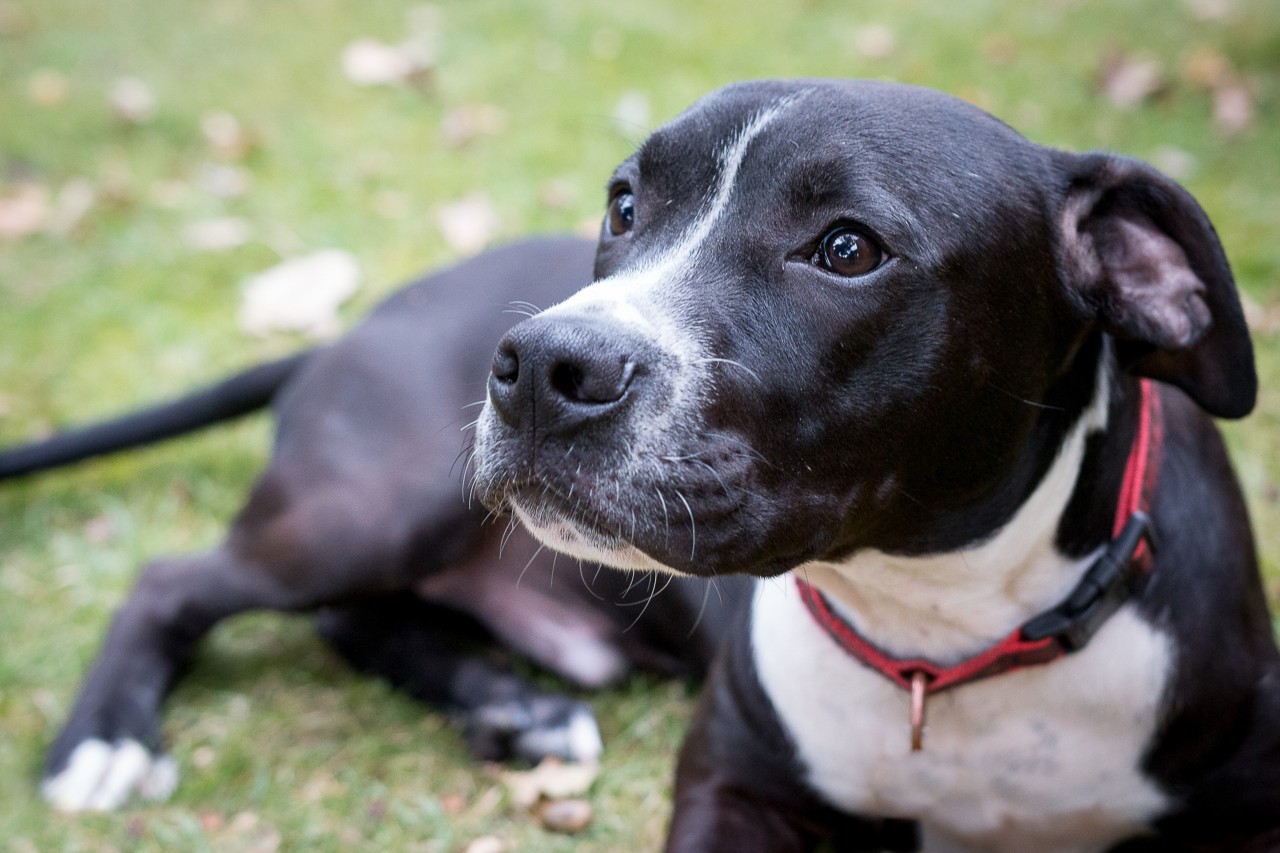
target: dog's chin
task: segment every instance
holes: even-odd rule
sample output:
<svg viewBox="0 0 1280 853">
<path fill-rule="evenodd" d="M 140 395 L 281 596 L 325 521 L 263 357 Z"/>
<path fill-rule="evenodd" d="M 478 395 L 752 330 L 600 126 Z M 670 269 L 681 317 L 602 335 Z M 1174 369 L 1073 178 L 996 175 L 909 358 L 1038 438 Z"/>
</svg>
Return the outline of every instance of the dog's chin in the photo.
<svg viewBox="0 0 1280 853">
<path fill-rule="evenodd" d="M 680 575 L 685 573 L 658 562 L 634 546 L 616 537 L 599 532 L 578 523 L 547 507 L 527 508 L 514 501 L 511 506 L 516 517 L 539 542 L 552 549 L 578 559 L 599 563 L 611 568 L 625 570 L 654 570 Z"/>
</svg>

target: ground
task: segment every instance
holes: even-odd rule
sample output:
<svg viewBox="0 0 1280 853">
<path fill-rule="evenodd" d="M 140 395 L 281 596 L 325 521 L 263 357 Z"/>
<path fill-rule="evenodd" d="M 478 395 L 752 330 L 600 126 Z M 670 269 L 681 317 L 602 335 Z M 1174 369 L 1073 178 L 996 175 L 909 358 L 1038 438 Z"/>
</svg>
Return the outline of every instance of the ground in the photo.
<svg viewBox="0 0 1280 853">
<path fill-rule="evenodd" d="M 466 234 L 446 240 L 445 230 L 470 225 L 477 240 L 595 227 L 608 173 L 648 131 L 712 88 L 735 79 L 765 76 L 875 76 L 934 86 L 981 104 L 1037 141 L 1076 149 L 1107 148 L 1153 161 L 1189 186 L 1214 219 L 1250 305 L 1264 387 L 1257 413 L 1226 430 L 1252 509 L 1273 602 L 1280 599 L 1280 9 L 1272 0 L 1049 0 L 1045 3 L 811 0 L 461 2 L 418 7 L 381 0 L 172 0 L 0 0 L 0 445 L 143 404 L 304 343 L 296 334 L 247 335 L 236 323 L 243 281 L 284 258 L 331 247 L 354 253 L 364 286 L 339 314 L 345 326 L 402 280 L 470 250 Z M 694 694 L 684 686 L 637 680 L 597 701 L 609 757 L 590 795 L 597 818 L 581 837 L 551 835 L 511 802 L 491 771 L 471 763 L 447 720 L 342 667 L 299 618 L 252 615 L 217 630 L 170 706 L 166 733 L 184 776 L 172 801 L 101 816 L 52 816 L 35 794 L 40 759 L 140 562 L 156 554 L 197 549 L 214 542 L 267 454 L 270 422 L 260 417 L 161 447 L 0 487 L 0 835 L 12 850 L 354 848 L 456 851 L 487 835 L 521 851 L 654 849 L 667 816 L 671 759 Z M 417 47 L 385 67 L 343 52 L 360 38 Z M 393 85 L 357 86 L 360 72 L 410 77 Z"/>
</svg>

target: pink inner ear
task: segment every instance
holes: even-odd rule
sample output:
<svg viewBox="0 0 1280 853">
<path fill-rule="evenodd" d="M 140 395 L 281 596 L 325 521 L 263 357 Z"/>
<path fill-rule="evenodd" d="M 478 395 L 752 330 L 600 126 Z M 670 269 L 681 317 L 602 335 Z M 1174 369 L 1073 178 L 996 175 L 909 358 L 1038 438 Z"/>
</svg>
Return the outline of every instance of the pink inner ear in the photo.
<svg viewBox="0 0 1280 853">
<path fill-rule="evenodd" d="M 1108 318 L 1121 336 L 1145 341 L 1161 349 L 1184 349 L 1196 343 L 1210 327 L 1213 318 L 1205 299 L 1205 285 L 1193 271 L 1182 248 L 1143 215 L 1130 213 L 1099 218 L 1094 225 L 1096 244 L 1102 269 L 1102 286 L 1107 304 L 1115 314 Z"/>
</svg>

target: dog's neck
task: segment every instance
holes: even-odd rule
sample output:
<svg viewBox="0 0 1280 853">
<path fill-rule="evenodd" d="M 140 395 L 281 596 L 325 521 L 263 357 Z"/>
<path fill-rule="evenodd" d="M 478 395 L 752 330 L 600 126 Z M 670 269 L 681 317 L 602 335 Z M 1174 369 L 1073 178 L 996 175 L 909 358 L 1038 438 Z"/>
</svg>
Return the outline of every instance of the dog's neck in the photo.
<svg viewBox="0 0 1280 853">
<path fill-rule="evenodd" d="M 1005 524 L 981 542 L 953 552 L 924 556 L 899 556 L 871 550 L 859 552 L 839 562 L 812 562 L 796 569 L 797 575 L 822 591 L 840 615 L 876 646 L 895 656 L 920 656 L 945 664 L 965 658 L 1001 640 L 1022 623 L 1060 602 L 1075 587 L 1103 544 L 1099 542 L 1088 554 L 1064 555 L 1058 543 L 1063 516 L 1082 479 L 1082 469 L 1108 454 L 1086 452 L 1089 436 L 1107 433 L 1115 394 L 1110 357 L 1105 352 L 1099 356 L 1094 396 L 1057 448 L 1055 458 L 1034 490 Z M 1116 424 L 1108 440 L 1122 441 L 1123 424 Z M 1095 478 L 1105 490 L 1111 477 Z"/>
</svg>

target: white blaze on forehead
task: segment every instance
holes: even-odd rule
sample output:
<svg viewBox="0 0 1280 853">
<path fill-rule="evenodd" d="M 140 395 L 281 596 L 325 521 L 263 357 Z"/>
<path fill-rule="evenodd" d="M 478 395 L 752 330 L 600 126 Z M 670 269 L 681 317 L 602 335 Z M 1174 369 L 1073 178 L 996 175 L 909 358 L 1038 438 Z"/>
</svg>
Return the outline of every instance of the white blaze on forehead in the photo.
<svg viewBox="0 0 1280 853">
<path fill-rule="evenodd" d="M 719 154 L 720 167 L 717 178 L 695 220 L 682 230 L 674 242 L 632 264 L 627 268 L 584 289 L 551 309 L 547 313 L 605 313 L 628 325 L 643 330 L 670 351 L 682 356 L 693 348 L 689 329 L 673 329 L 671 318 L 664 316 L 655 299 L 656 290 L 666 283 L 676 280 L 695 258 L 729 204 L 743 160 L 752 141 L 800 97 L 794 95 L 779 100 L 758 112 L 725 145 Z"/>
</svg>

